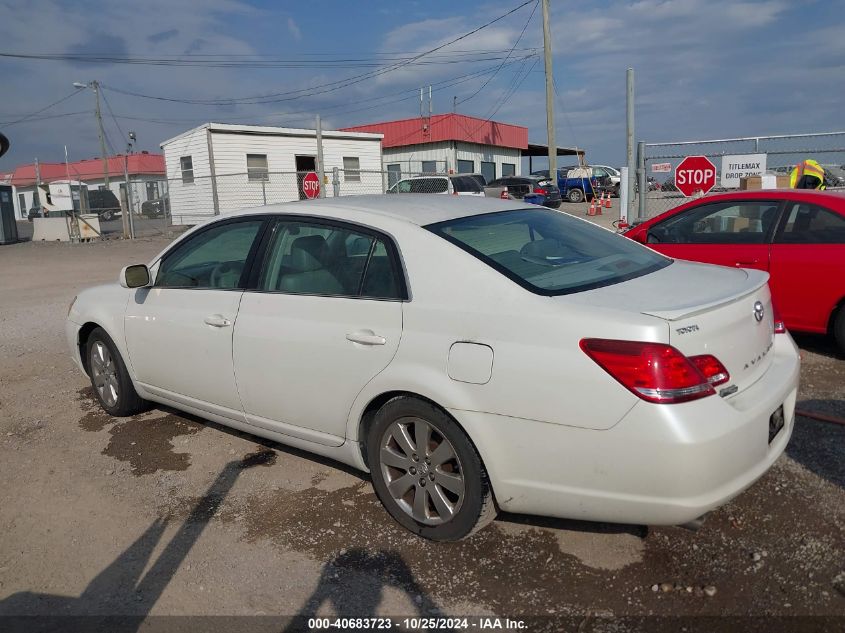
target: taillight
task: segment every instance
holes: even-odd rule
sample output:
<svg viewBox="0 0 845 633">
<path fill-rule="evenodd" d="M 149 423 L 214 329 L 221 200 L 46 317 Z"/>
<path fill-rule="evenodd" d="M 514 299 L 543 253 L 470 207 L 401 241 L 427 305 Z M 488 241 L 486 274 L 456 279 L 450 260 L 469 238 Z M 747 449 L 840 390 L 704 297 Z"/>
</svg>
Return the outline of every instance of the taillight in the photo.
<svg viewBox="0 0 845 633">
<path fill-rule="evenodd" d="M 547 191 L 545 189 L 536 187 L 534 189 L 534 193 L 537 194 L 545 196 L 547 195 Z"/>
<path fill-rule="evenodd" d="M 649 402 L 665 404 L 686 402 L 715 394 L 713 386 L 690 359 L 673 347 L 667 344 L 605 339 L 582 339 L 579 346 L 588 356 L 616 380 L 640 398 Z"/>
<path fill-rule="evenodd" d="M 711 385 L 716 386 L 726 383 L 730 380 L 730 375 L 728 371 L 720 361 L 716 357 L 709 355 L 700 355 L 689 357 L 690 360 L 707 380 Z"/>
<path fill-rule="evenodd" d="M 780 316 L 777 308 L 773 305 L 773 311 L 774 333 L 777 334 L 783 334 L 787 332 L 786 328 L 785 323 Z"/>
</svg>

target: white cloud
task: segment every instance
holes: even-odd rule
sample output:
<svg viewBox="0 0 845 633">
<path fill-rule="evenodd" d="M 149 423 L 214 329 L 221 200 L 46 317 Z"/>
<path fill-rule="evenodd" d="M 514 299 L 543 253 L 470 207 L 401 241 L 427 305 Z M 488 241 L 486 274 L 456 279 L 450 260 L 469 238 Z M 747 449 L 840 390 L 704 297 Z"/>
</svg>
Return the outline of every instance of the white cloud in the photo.
<svg viewBox="0 0 845 633">
<path fill-rule="evenodd" d="M 287 17 L 287 26 L 288 30 L 291 35 L 296 41 L 300 41 L 302 39 L 302 35 L 299 27 L 296 22 L 292 17 Z"/>
</svg>

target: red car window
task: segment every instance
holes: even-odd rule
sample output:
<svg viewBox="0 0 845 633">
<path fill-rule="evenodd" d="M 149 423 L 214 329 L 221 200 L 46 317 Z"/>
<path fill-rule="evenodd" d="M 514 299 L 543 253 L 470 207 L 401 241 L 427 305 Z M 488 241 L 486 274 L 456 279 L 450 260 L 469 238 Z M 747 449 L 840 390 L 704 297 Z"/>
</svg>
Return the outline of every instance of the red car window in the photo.
<svg viewBox="0 0 845 633">
<path fill-rule="evenodd" d="M 845 244 L 845 216 L 840 215 L 816 205 L 800 203 L 793 203 L 787 214 L 784 226 L 775 242 L 790 244 Z"/>
<path fill-rule="evenodd" d="M 762 244 L 768 241 L 767 237 L 777 219 L 780 201 L 736 201 L 707 204 L 691 208 L 651 227 L 648 233 L 648 243 L 715 244 Z"/>
</svg>

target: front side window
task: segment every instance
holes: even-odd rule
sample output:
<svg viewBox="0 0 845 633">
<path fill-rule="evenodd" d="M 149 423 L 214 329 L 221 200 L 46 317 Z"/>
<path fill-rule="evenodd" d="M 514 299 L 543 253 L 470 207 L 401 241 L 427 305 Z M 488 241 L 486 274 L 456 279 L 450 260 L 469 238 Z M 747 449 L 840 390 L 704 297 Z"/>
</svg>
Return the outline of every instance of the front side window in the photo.
<svg viewBox="0 0 845 633">
<path fill-rule="evenodd" d="M 266 292 L 389 299 L 400 299 L 402 294 L 397 271 L 384 239 L 346 227 L 295 220 L 280 222 L 276 225 L 259 281 L 259 289 Z"/>
<path fill-rule="evenodd" d="M 655 243 L 714 244 L 762 244 L 767 242 L 767 237 L 777 219 L 780 201 L 743 201 L 707 204 L 689 209 L 655 225 L 648 231 L 648 242 Z"/>
<path fill-rule="evenodd" d="M 269 181 L 269 175 L 267 157 L 265 154 L 247 154 L 246 157 L 248 181 L 253 182 Z"/>
<path fill-rule="evenodd" d="M 671 264 L 671 260 L 628 239 L 570 217 L 566 214 L 544 209 L 524 209 L 462 218 L 429 225 L 427 229 L 467 251 L 532 292 L 544 295 L 561 295 L 607 286 L 648 274 Z"/>
<path fill-rule="evenodd" d="M 242 287 L 241 280 L 249 254 L 263 220 L 258 219 L 248 221 L 228 222 L 205 229 L 177 246 L 165 256 L 159 269 L 155 286 L 165 288 L 230 289 Z"/>
<path fill-rule="evenodd" d="M 357 157 L 343 157 L 344 181 L 347 182 L 361 182 L 360 169 L 360 159 Z"/>
<path fill-rule="evenodd" d="M 180 157 L 181 179 L 184 184 L 194 183 L 194 177 L 192 161 L 192 156 L 184 156 Z"/>
<path fill-rule="evenodd" d="M 845 244 L 845 217 L 818 206 L 809 204 L 794 203 L 788 211 L 784 227 L 777 239 L 777 243 L 794 244 Z"/>
</svg>

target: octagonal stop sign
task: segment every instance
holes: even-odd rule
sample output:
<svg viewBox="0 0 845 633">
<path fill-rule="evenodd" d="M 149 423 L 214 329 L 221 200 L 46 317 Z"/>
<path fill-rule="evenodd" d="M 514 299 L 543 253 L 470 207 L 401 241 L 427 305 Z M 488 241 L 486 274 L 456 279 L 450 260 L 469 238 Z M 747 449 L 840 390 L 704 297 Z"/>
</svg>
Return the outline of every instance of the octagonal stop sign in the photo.
<svg viewBox="0 0 845 633">
<path fill-rule="evenodd" d="M 696 192 L 707 193 L 716 185 L 716 167 L 706 156 L 688 156 L 682 160 L 675 170 L 675 184 L 684 196 L 689 197 L 693 196 Z"/>
<path fill-rule="evenodd" d="M 304 195 L 309 199 L 313 199 L 319 197 L 320 191 L 320 183 L 317 174 L 313 172 L 308 172 L 304 177 L 302 181 L 302 187 Z"/>
</svg>

